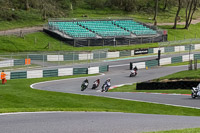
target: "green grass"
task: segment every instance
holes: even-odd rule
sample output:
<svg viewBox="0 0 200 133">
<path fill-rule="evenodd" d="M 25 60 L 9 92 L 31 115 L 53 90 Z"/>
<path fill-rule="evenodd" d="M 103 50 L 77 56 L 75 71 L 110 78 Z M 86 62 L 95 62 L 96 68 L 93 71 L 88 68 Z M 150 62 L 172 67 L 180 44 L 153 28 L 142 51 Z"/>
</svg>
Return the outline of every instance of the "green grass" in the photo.
<svg viewBox="0 0 200 133">
<path fill-rule="evenodd" d="M 121 10 L 115 9 L 117 10 L 109 9 L 109 8 L 90 10 L 92 9 L 78 8 L 74 8 L 76 9 L 72 12 L 67 12 L 69 13 L 67 18 L 66 19 L 72 20 L 72 18 L 85 19 L 102 19 L 109 18 L 113 19 L 122 18 L 132 18 L 138 21 L 151 23 L 155 22 L 151 19 L 153 18 L 154 14 L 150 12 L 149 13 L 143 12 L 125 12 Z M 17 16 L 17 19 L 12 21 L 0 21 L 0 30 L 5 30 L 17 28 L 34 26 L 46 24 L 46 21 L 42 20 L 41 14 L 39 10 L 31 9 L 28 11 L 20 10 L 16 9 L 12 12 L 14 12 L 15 16 Z M 169 22 L 174 22 L 174 18 L 176 13 L 177 8 L 172 7 L 171 9 L 164 12 L 160 11 L 159 10 L 157 19 L 158 23 Z M 181 16 L 182 22 L 184 21 L 185 17 L 185 11 L 186 10 L 182 9 L 179 16 Z M 200 11 L 196 11 L 193 18 L 196 19 L 200 15 Z M 81 16 L 86 15 L 89 16 L 86 18 Z"/>
<path fill-rule="evenodd" d="M 189 129 L 175 130 L 163 131 L 149 132 L 144 132 L 147 133 L 199 133 L 200 132 L 200 128 L 189 128 Z"/>
<path fill-rule="evenodd" d="M 40 79 L 25 79 L 9 80 L 6 85 L 0 85 L 0 113 L 9 112 L 13 112 L 36 111 L 95 111 L 118 112 L 141 113 L 150 114 L 154 114 L 177 115 L 200 116 L 198 109 L 193 109 L 180 107 L 166 106 L 168 105 L 153 104 L 141 102 L 137 102 L 124 100 L 120 100 L 109 98 L 98 97 L 92 96 L 87 96 L 74 94 L 70 94 L 57 92 L 53 92 L 31 89 L 30 86 L 31 84 L 44 81 L 56 79 L 63 79 L 70 78 L 78 76 L 71 76 L 67 77 L 44 78 Z M 81 75 L 84 76 L 86 75 Z M 144 109 L 145 106 L 145 111 Z"/>
<path fill-rule="evenodd" d="M 180 29 L 184 27 L 185 26 L 182 26 L 178 25 L 177 28 L 179 29 L 171 29 L 172 26 L 158 26 L 163 29 L 167 29 L 168 31 L 168 41 L 182 40 L 187 39 L 193 38 L 197 37 L 195 38 L 200 38 L 200 34 L 199 36 L 200 30 L 200 23 L 194 25 L 190 25 L 190 26 L 188 30 L 186 29 Z"/>
<path fill-rule="evenodd" d="M 39 11 L 31 9 L 32 10 L 27 11 L 21 10 L 17 10 L 13 11 L 17 17 L 17 19 L 16 20 L 8 21 L 0 21 L 0 30 L 5 30 L 17 28 L 29 27 L 36 26 L 41 26 L 47 22 L 41 19 L 41 15 L 40 15 Z"/>
<path fill-rule="evenodd" d="M 170 80 L 185 79 L 186 80 L 190 79 L 188 80 L 199 80 L 200 78 L 200 69 L 196 69 L 198 70 L 188 70 L 179 72 L 166 76 L 153 80 L 155 81 L 159 81 L 167 79 Z"/>
<path fill-rule="evenodd" d="M 170 64 L 164 65 L 162 66 L 178 66 L 185 65 L 189 65 L 189 61 L 185 61 L 187 62 L 182 62 Z M 198 59 L 198 63 L 200 63 L 200 61 Z M 193 64 L 194 64 L 194 63 L 193 62 Z"/>
<path fill-rule="evenodd" d="M 0 53 L 1 51 L 8 52 L 19 52 L 38 51 L 59 51 L 57 50 L 63 51 L 61 50 L 68 51 L 90 51 L 100 49 L 109 49 L 110 51 L 123 50 L 134 49 L 143 48 L 154 47 L 158 47 L 158 44 L 156 43 L 139 45 L 123 46 L 122 47 L 118 46 L 116 47 L 110 46 L 86 47 L 74 47 L 70 45 L 63 43 L 53 38 L 46 34 L 41 32 L 37 32 L 37 33 L 28 34 L 24 36 L 24 38 L 16 36 L 0 36 Z M 49 45 L 47 44 L 50 44 L 50 48 L 46 47 Z"/>
</svg>

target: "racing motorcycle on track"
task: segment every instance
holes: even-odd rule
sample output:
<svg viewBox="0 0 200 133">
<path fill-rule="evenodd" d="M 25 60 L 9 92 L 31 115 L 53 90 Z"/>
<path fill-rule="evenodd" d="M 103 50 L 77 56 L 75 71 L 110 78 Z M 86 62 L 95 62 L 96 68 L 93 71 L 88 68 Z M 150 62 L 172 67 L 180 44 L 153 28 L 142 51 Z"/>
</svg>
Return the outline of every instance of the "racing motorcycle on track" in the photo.
<svg viewBox="0 0 200 133">
<path fill-rule="evenodd" d="M 137 71 L 135 70 L 131 70 L 131 72 L 129 76 L 131 77 L 135 77 L 137 75 Z"/>
<path fill-rule="evenodd" d="M 111 86 L 111 84 L 112 83 L 109 82 L 105 83 L 102 87 L 102 91 L 100 92 L 107 92 Z"/>
<path fill-rule="evenodd" d="M 192 90 L 191 96 L 194 100 L 196 97 L 200 97 L 199 88 L 198 89 L 199 84 L 197 87 L 192 87 L 191 92 Z"/>
<path fill-rule="evenodd" d="M 88 87 L 89 83 L 87 79 L 84 81 L 83 82 L 81 85 L 81 91 L 83 91 Z"/>
<path fill-rule="evenodd" d="M 92 90 L 93 89 L 99 88 L 98 87 L 100 83 L 100 79 L 98 79 L 95 81 L 94 82 L 92 86 Z"/>
</svg>

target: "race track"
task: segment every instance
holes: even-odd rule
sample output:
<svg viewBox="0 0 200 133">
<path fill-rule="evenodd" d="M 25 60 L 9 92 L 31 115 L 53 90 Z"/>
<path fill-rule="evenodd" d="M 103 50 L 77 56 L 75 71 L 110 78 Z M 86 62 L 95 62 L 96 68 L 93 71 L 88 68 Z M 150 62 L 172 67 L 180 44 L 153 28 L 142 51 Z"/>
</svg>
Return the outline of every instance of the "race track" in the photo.
<svg viewBox="0 0 200 133">
<path fill-rule="evenodd" d="M 105 112 L 40 112 L 36 113 L 27 113 L 5 114 L 0 115 L 0 127 L 2 132 L 15 133 L 33 133 L 37 132 L 44 133 L 64 133 L 62 132 L 71 133 L 100 133 L 104 132 L 111 133 L 132 133 L 152 131 L 167 130 L 175 129 L 192 128 L 199 127 L 200 117 L 178 116 L 159 115 L 143 114 L 137 114 Z M 85 78 L 79 78 L 50 81 L 38 83 L 31 85 L 32 88 L 42 90 L 61 92 L 85 95 L 89 95 L 122 99 L 137 101 L 143 101 L 145 102 L 162 104 L 200 109 L 200 104 L 199 99 L 193 99 L 189 96 L 185 95 L 169 95 L 157 94 L 135 93 L 110 92 L 104 93 L 98 91 L 99 87 L 97 90 L 92 90 L 90 89 L 94 80 L 98 78 L 102 81 L 100 85 L 101 87 L 103 83 L 107 78 L 111 78 L 111 82 L 112 86 L 123 84 L 129 84 L 137 82 L 145 81 L 153 79 L 177 72 L 188 69 L 188 66 L 170 67 L 158 67 L 147 70 L 143 69 L 139 71 L 137 76 L 131 78 L 129 77 L 130 71 L 128 65 L 120 65 L 116 64 L 110 67 L 110 71 L 103 75 L 88 77 L 90 83 L 89 88 L 82 92 L 80 86 L 82 82 Z"/>
</svg>

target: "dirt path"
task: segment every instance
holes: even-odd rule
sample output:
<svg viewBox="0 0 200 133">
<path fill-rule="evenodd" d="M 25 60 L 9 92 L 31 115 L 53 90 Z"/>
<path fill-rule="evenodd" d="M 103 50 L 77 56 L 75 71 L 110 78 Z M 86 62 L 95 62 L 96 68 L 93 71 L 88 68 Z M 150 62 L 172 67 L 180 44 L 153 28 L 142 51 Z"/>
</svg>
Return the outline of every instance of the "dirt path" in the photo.
<svg viewBox="0 0 200 133">
<path fill-rule="evenodd" d="M 43 30 L 43 26 L 36 26 L 34 27 L 30 27 L 20 28 L 8 30 L 0 31 L 0 36 L 7 35 L 19 35 L 19 36 L 24 34 L 38 32 Z"/>
</svg>

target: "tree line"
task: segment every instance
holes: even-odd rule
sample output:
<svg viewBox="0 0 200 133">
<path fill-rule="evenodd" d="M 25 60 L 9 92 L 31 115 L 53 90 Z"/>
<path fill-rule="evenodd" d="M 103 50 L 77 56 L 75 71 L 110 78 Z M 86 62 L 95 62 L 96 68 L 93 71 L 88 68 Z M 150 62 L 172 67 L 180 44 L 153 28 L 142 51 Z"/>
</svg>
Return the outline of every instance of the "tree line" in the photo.
<svg viewBox="0 0 200 133">
<path fill-rule="evenodd" d="M 157 14 L 160 12 L 170 11 L 171 8 L 177 7 L 177 11 L 175 16 L 174 17 L 174 24 L 173 28 L 176 29 L 177 22 L 180 19 L 179 14 L 181 10 L 185 10 L 185 29 L 188 29 L 191 23 L 194 14 L 197 9 L 200 5 L 200 0 L 0 0 L 0 19 L 3 20 L 9 20 L 16 19 L 17 16 L 12 13 L 12 10 L 21 9 L 21 10 L 25 10 L 27 11 L 31 9 L 35 9 L 39 11 L 43 19 L 45 20 L 51 17 L 65 17 L 70 13 L 68 12 L 72 11 L 77 8 L 86 8 L 94 10 L 97 9 L 109 8 L 112 10 L 119 10 L 127 12 L 139 12 L 154 13 L 154 25 L 157 25 Z"/>
</svg>

